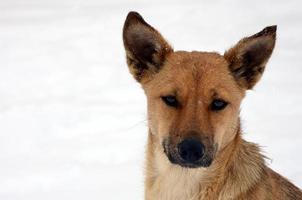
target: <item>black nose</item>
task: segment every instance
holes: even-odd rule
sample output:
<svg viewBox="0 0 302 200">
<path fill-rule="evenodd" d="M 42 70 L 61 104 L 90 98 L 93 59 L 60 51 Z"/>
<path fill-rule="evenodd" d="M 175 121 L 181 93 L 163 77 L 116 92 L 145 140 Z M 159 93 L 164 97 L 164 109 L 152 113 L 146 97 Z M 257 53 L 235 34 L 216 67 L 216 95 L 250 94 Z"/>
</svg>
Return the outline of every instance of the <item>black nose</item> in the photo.
<svg viewBox="0 0 302 200">
<path fill-rule="evenodd" d="M 204 152 L 204 147 L 202 143 L 195 139 L 185 139 L 178 145 L 178 149 L 180 157 L 186 162 L 189 163 L 193 163 L 200 159 L 203 156 Z"/>
</svg>

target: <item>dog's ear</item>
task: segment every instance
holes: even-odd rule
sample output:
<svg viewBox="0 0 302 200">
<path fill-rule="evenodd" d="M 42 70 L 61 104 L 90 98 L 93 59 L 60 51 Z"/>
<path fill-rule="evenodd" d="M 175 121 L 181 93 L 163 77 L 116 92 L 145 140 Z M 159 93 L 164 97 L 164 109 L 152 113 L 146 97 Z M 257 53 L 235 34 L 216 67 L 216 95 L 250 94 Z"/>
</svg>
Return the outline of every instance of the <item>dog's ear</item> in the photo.
<svg viewBox="0 0 302 200">
<path fill-rule="evenodd" d="M 167 55 L 174 51 L 171 47 L 165 40 L 157 30 L 156 30 L 147 23 L 144 20 L 138 13 L 134 12 L 130 12 L 127 17 L 124 25 L 123 32 L 123 37 L 124 45 L 126 52 L 127 63 L 129 67 L 130 71 L 136 80 L 140 82 L 143 79 L 147 77 L 151 77 L 152 75 L 160 70 L 165 60 Z"/>
<path fill-rule="evenodd" d="M 224 57 L 228 61 L 230 70 L 234 77 L 241 87 L 248 89 L 252 89 L 253 87 L 261 77 L 263 73 L 265 66 L 273 51 L 275 45 L 276 35 L 277 26 L 270 26 L 265 28 L 257 34 L 242 39 L 233 47 L 229 50 L 225 52 Z"/>
</svg>

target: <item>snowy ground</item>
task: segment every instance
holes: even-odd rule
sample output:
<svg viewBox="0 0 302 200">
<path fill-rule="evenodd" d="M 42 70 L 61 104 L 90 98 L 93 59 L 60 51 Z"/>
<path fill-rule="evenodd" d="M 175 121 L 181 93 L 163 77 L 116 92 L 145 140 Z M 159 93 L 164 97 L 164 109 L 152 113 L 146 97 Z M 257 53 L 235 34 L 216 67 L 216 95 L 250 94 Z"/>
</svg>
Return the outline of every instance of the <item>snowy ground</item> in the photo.
<svg viewBox="0 0 302 200">
<path fill-rule="evenodd" d="M 267 25 L 278 24 L 278 40 L 276 49 L 260 84 L 247 97 L 242 108 L 245 138 L 261 144 L 267 156 L 272 159 L 269 163 L 271 167 L 286 176 L 302 188 L 302 78 L 302 37 L 302 4 L 300 0 L 290 1 L 272 0 L 264 2 L 260 0 L 248 2 L 239 0 L 230 2 L 222 0 L 189 1 L 140 1 L 120 0 L 116 1 L 86 0 L 25 0 L 0 0 L 0 196 L 0 200 L 81 199 L 105 199 L 109 200 L 126 199 L 143 199 L 143 155 L 147 132 L 145 98 L 139 86 L 129 75 L 125 62 L 121 34 L 123 22 L 129 10 L 137 10 L 152 24 L 160 30 L 176 49 L 217 51 L 222 52 L 244 36 L 258 32 Z"/>
</svg>

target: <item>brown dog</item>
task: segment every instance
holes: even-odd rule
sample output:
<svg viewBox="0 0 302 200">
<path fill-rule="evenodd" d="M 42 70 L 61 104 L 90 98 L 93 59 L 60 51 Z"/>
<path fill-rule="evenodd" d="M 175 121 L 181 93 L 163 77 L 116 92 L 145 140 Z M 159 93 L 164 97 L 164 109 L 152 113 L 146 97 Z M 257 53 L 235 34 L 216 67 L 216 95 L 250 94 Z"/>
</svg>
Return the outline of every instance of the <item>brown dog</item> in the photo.
<svg viewBox="0 0 302 200">
<path fill-rule="evenodd" d="M 255 200 L 283 200 L 287 199 L 298 200 L 302 199 L 302 191 L 265 165 L 264 156 L 260 154 L 258 145 L 242 140 L 239 115 L 240 104 L 245 95 L 246 90 L 251 89 L 260 78 L 264 70 L 265 66 L 273 51 L 276 38 L 276 26 L 267 27 L 257 34 L 242 39 L 222 56 L 217 53 L 209 52 L 196 52 L 174 51 L 157 30 L 145 22 L 138 13 L 130 12 L 127 17 L 123 31 L 123 37 L 127 60 L 130 71 L 134 77 L 142 86 L 147 96 L 149 131 L 146 169 L 145 200 L 226 200 L 230 199 Z"/>
</svg>

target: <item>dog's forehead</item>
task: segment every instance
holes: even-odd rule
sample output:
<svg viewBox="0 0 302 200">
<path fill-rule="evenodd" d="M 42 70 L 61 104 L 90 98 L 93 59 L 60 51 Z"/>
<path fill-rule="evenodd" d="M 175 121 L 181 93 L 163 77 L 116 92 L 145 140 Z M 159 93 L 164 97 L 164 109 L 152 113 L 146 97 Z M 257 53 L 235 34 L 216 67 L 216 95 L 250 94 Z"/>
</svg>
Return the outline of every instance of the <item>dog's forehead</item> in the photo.
<svg viewBox="0 0 302 200">
<path fill-rule="evenodd" d="M 239 88 L 229 70 L 227 61 L 222 56 L 217 53 L 201 52 L 191 52 L 179 51 L 170 54 L 165 63 L 162 69 L 149 83 L 143 86 L 149 94 L 154 94 L 155 96 L 162 95 L 172 94 L 176 93 L 177 95 L 185 97 L 186 96 L 197 92 L 201 97 L 210 96 L 214 94 L 229 96 L 228 94 L 238 94 Z"/>
<path fill-rule="evenodd" d="M 190 71 L 200 72 L 203 73 L 207 71 L 212 71 L 216 69 L 217 68 L 221 68 L 222 65 L 227 65 L 226 61 L 223 56 L 215 52 L 201 52 L 195 51 L 191 52 L 181 51 L 177 51 L 172 54 L 171 55 L 168 59 L 169 64 L 173 64 L 177 70 L 177 68 L 179 68 L 186 69 Z"/>
<path fill-rule="evenodd" d="M 154 77 L 151 81 L 143 85 L 144 90 L 148 96 L 160 96 L 177 94 L 176 95 L 181 98 L 186 98 L 189 96 L 198 96 L 201 98 L 207 98 L 217 94 L 217 96 L 223 96 L 227 99 L 235 98 L 236 95 L 232 95 L 235 97 L 227 97 L 231 94 L 239 94 L 238 91 L 240 92 L 237 85 L 228 68 L 227 61 L 220 55 L 216 53 L 196 52 L 187 52 L 181 51 L 179 52 L 175 52 L 170 54 L 161 70 Z"/>
<path fill-rule="evenodd" d="M 174 82 L 175 81 L 182 81 L 186 80 L 187 83 L 199 81 L 200 83 L 205 82 L 209 83 L 209 82 L 219 82 L 228 80 L 230 77 L 229 73 L 228 64 L 224 57 L 217 53 L 211 52 L 200 52 L 194 51 L 192 52 L 178 51 L 173 53 L 168 57 L 165 68 L 164 73 L 166 77 L 170 77 L 167 80 Z"/>
</svg>

